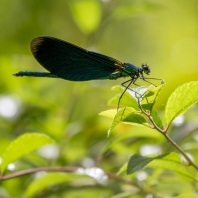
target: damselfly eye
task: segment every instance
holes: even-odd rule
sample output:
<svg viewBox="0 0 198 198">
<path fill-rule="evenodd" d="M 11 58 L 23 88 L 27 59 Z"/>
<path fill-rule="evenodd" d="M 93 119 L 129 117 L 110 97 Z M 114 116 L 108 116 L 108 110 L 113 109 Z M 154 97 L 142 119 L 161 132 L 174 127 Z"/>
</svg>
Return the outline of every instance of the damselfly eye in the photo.
<svg viewBox="0 0 198 198">
<path fill-rule="evenodd" d="M 149 66 L 146 64 L 142 64 L 142 66 L 141 66 L 143 70 L 143 71 L 145 74 L 149 75 L 151 70 Z"/>
</svg>

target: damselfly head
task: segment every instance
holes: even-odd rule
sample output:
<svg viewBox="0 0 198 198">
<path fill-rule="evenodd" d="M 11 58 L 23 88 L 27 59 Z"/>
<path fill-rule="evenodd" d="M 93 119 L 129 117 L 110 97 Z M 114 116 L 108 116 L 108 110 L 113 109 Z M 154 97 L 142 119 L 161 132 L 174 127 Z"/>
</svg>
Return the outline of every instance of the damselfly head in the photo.
<svg viewBox="0 0 198 198">
<path fill-rule="evenodd" d="M 151 70 L 149 66 L 146 64 L 142 64 L 141 67 L 144 73 L 148 75 L 149 75 Z"/>
</svg>

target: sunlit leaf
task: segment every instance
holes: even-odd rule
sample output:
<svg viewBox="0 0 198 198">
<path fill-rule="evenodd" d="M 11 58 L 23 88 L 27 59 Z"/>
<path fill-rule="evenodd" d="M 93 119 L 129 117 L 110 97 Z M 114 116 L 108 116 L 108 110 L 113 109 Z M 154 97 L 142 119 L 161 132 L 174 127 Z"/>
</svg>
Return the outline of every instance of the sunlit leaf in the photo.
<svg viewBox="0 0 198 198">
<path fill-rule="evenodd" d="M 138 112 L 134 109 L 130 107 L 125 107 L 127 108 L 123 108 L 119 110 L 115 116 L 111 126 L 111 130 L 110 128 L 111 131 L 118 123 L 122 121 L 123 122 L 138 124 L 143 125 L 148 125 L 146 120 L 144 116 L 143 116 Z"/>
<path fill-rule="evenodd" d="M 53 144 L 55 142 L 51 138 L 43 134 L 33 133 L 27 133 L 19 137 L 12 142 L 10 144 L 6 149 L 2 156 L 2 160 L 1 169 L 2 172 L 6 169 L 7 165 L 13 162 L 14 162 L 23 156 L 41 147 L 42 146 L 49 144 Z"/>
<path fill-rule="evenodd" d="M 122 97 L 120 101 L 120 106 L 124 106 L 125 108 L 125 106 L 129 107 L 133 107 L 134 109 L 139 110 L 139 108 L 137 102 L 134 98 L 133 96 L 132 98 L 131 92 L 128 91 L 130 90 L 127 90 Z M 113 89 L 111 90 L 119 92 L 120 94 L 114 97 L 110 100 L 109 100 L 108 104 L 111 105 L 118 105 L 119 100 L 122 93 L 124 92 L 125 88 L 121 86 L 118 85 L 111 88 Z"/>
<path fill-rule="evenodd" d="M 127 90 L 122 97 L 120 101 L 120 106 L 131 107 L 132 107 L 137 110 L 139 110 L 138 104 L 138 100 L 139 101 L 143 109 L 146 110 L 152 111 L 152 109 L 157 99 L 163 85 L 156 87 L 152 85 L 147 88 L 148 87 L 139 87 L 131 89 L 127 89 Z M 109 101 L 109 104 L 113 104 L 118 105 L 120 97 L 120 95 L 117 95 Z M 119 91 L 122 94 L 124 92 L 125 88 L 121 86 L 115 86 L 114 85 L 113 90 Z"/>
<path fill-rule="evenodd" d="M 158 96 L 160 93 L 161 89 L 163 85 L 161 85 L 157 87 L 156 87 L 152 85 L 151 86 L 150 85 L 145 93 L 142 101 L 141 104 L 143 108 L 143 109 L 148 110 L 151 112 L 152 112 L 153 107 L 156 102 L 157 98 L 158 100 Z"/>
<path fill-rule="evenodd" d="M 109 133 L 111 132 L 111 131 L 118 123 L 123 122 L 130 124 L 135 124 L 147 126 L 149 125 L 146 120 L 144 116 L 142 116 L 139 112 L 134 109 L 130 107 L 126 107 L 126 108 L 119 109 L 118 113 L 117 110 L 111 110 L 105 111 L 100 113 L 100 115 L 107 117 L 113 118 L 114 117 L 113 121 L 110 128 Z"/>
<path fill-rule="evenodd" d="M 113 119 L 117 113 L 117 109 L 109 109 L 111 110 L 104 111 L 99 114 L 100 115 L 110 118 L 112 118 Z"/>
<path fill-rule="evenodd" d="M 176 89 L 171 95 L 168 100 L 165 111 L 166 120 L 168 124 L 172 122 L 175 118 L 185 112 L 189 107 L 198 102 L 198 81 L 194 81 L 184 84 Z"/>
</svg>

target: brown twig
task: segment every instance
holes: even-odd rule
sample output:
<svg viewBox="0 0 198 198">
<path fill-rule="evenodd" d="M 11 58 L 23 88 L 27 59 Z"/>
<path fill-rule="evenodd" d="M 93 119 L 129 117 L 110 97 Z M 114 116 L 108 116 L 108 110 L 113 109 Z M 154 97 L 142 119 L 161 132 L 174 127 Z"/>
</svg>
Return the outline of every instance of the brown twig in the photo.
<svg viewBox="0 0 198 198">
<path fill-rule="evenodd" d="M 85 169 L 81 167 L 43 167 L 41 168 L 37 168 L 31 169 L 20 171 L 7 175 L 3 176 L 5 175 L 0 176 L 0 180 L 6 180 L 18 177 L 29 174 L 31 174 L 43 171 L 48 172 L 75 172 L 79 170 L 77 169 Z M 132 184 L 132 181 L 125 178 L 117 175 L 113 173 L 105 171 L 104 172 L 109 178 L 126 183 L 127 184 Z"/>
</svg>

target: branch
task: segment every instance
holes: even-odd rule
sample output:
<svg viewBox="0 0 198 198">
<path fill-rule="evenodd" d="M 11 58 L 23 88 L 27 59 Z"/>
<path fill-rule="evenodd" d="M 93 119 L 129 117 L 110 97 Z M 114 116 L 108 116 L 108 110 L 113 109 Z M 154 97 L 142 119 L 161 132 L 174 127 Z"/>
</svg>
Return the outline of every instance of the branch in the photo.
<svg viewBox="0 0 198 198">
<path fill-rule="evenodd" d="M 193 166 L 197 171 L 198 169 L 198 165 L 196 164 L 195 163 L 185 152 L 181 147 L 168 136 L 167 132 L 169 128 L 170 125 L 167 126 L 164 130 L 158 127 L 154 120 L 153 119 L 150 113 L 150 112 L 148 113 L 142 108 L 139 98 L 138 101 L 138 105 L 141 111 L 150 121 L 153 125 L 153 129 L 154 128 L 158 131 L 166 138 L 168 142 L 172 144 L 184 157 L 189 163 L 189 165 Z"/>
<path fill-rule="evenodd" d="M 6 180 L 18 177 L 25 175 L 39 172 L 43 171 L 48 172 L 75 172 L 79 170 L 77 169 L 82 169 L 82 167 L 43 167 L 41 168 L 37 168 L 25 170 L 16 172 L 8 175 L 2 176 L 0 176 L 0 180 Z M 104 172 L 109 178 L 126 183 L 127 184 L 133 184 L 133 182 L 132 181 L 125 178 L 117 175 L 113 173 L 105 171 Z"/>
</svg>

